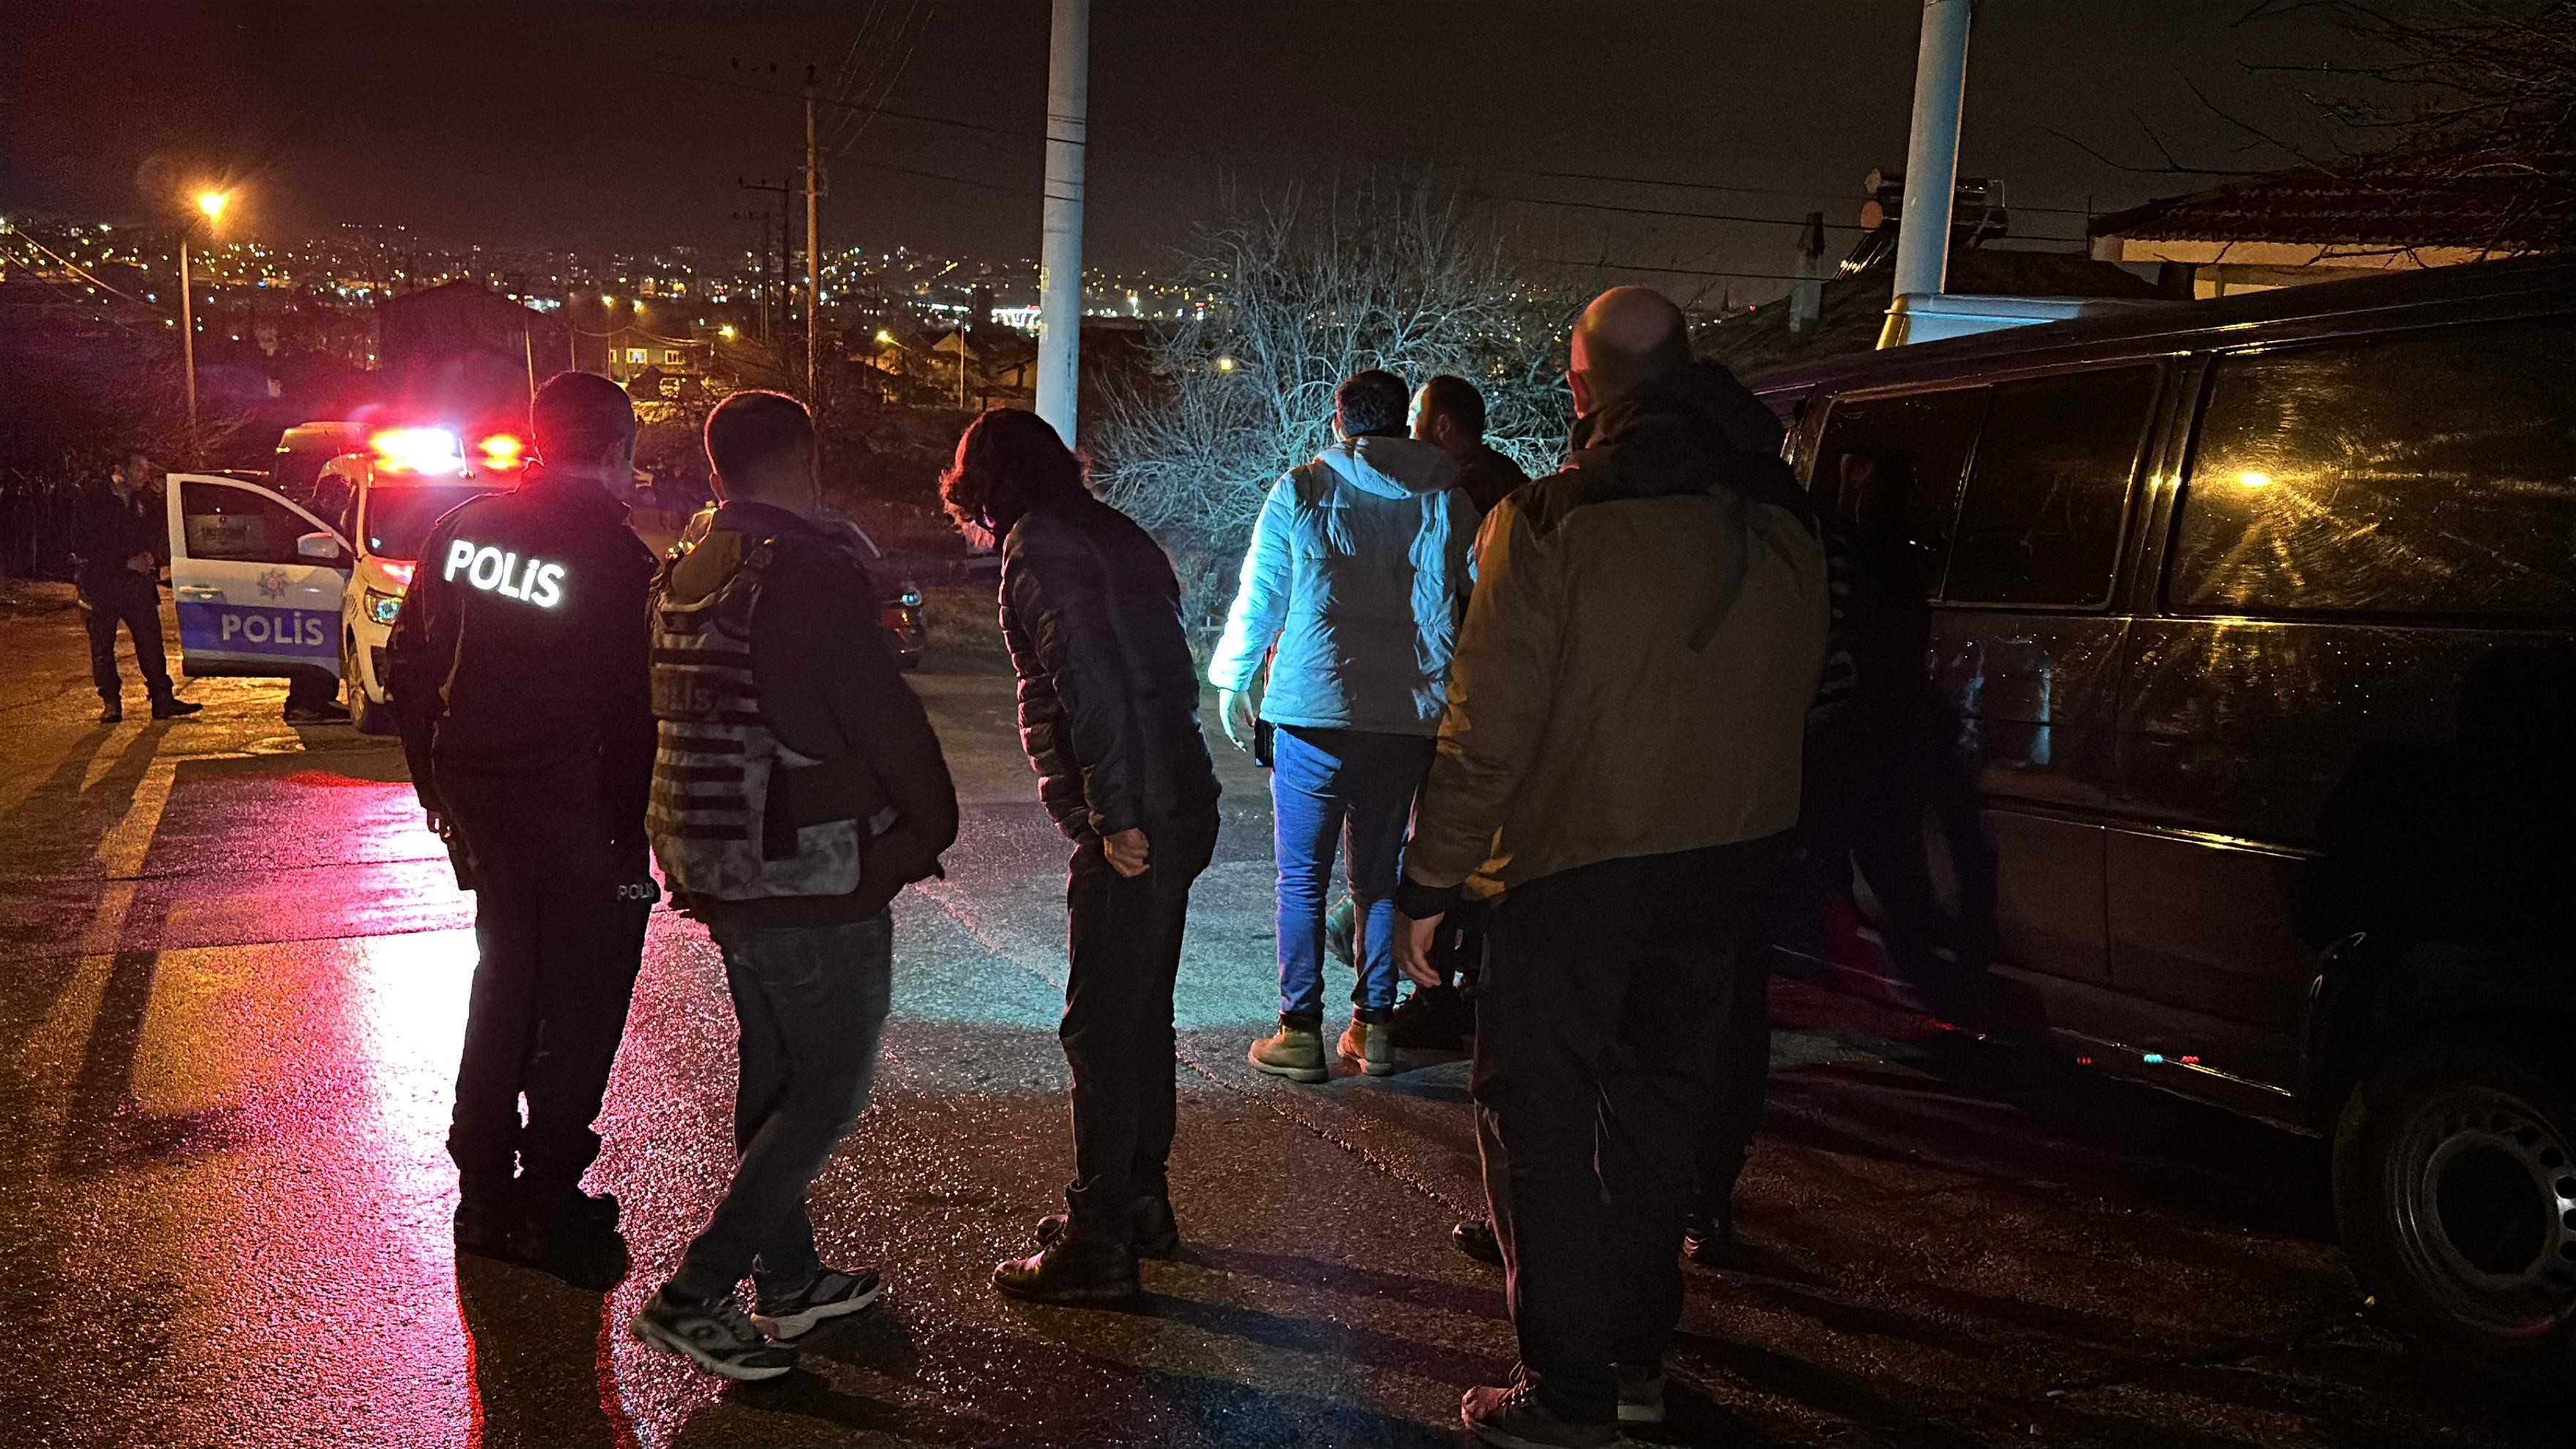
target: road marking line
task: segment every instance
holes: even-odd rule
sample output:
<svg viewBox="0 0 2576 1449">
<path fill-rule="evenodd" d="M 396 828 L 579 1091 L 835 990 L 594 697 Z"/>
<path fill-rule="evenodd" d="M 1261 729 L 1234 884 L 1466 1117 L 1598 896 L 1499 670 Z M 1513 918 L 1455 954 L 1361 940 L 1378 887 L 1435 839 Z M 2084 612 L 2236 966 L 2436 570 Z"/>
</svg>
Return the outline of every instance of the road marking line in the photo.
<svg viewBox="0 0 2576 1449">
<path fill-rule="evenodd" d="M 87 763 L 80 789 L 81 794 L 88 794 L 137 747 L 153 748 L 143 724 L 138 721 L 129 721 L 111 728 Z"/>
<path fill-rule="evenodd" d="M 155 755 L 147 764 L 124 816 L 102 837 L 95 853 L 105 877 L 97 904 L 80 937 L 82 956 L 50 1009 L 16 1054 L 17 1073 L 36 1089 L 41 1106 L 32 1139 L 53 1145 L 68 1121 L 70 1102 L 64 1091 L 80 1070 L 138 891 L 136 880 L 167 805 L 178 760 Z M 38 1065 L 50 1059 L 64 1066 L 53 1081 L 44 1080 Z"/>
<path fill-rule="evenodd" d="M 96 853 L 110 881 L 128 881 L 138 876 L 167 804 L 179 760 L 155 754 L 147 766 L 123 818 L 102 837 Z M 105 915 L 109 902 L 102 900 L 100 916 Z"/>
</svg>

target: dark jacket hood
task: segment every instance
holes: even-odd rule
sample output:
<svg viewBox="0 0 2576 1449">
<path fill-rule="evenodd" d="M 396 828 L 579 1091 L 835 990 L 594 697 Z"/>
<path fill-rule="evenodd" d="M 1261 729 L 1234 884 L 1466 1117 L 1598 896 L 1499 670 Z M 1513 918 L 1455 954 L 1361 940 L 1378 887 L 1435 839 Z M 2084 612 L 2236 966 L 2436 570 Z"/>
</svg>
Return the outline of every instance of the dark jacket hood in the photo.
<svg viewBox="0 0 2576 1449">
<path fill-rule="evenodd" d="M 1565 472 L 1550 480 L 1554 513 L 1586 503 L 1699 492 L 1722 486 L 1733 487 L 1755 501 L 1782 507 L 1813 529 L 1815 509 L 1779 455 L 1785 432 L 1767 407 L 1718 363 L 1699 362 L 1641 385 L 1610 406 L 1576 422 Z"/>
</svg>

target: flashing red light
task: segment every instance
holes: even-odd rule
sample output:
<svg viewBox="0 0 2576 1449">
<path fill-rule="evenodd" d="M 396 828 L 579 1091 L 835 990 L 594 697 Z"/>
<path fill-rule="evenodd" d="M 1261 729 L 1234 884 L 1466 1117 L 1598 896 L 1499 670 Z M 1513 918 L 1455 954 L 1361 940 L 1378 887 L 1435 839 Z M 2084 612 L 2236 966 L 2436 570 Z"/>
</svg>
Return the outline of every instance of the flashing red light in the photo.
<svg viewBox="0 0 2576 1449">
<path fill-rule="evenodd" d="M 395 586 L 406 589 L 412 581 L 417 567 L 416 562 L 379 558 L 377 562 L 380 569 Z"/>
<path fill-rule="evenodd" d="M 463 460 L 456 436 L 447 430 L 438 428 L 396 428 L 378 432 L 371 436 L 370 444 L 381 467 L 393 470 L 434 473 L 452 473 L 462 470 Z"/>
<path fill-rule="evenodd" d="M 508 434 L 493 434 L 482 439 L 479 445 L 482 466 L 488 471 L 510 471 L 524 466 L 526 446 L 521 438 Z"/>
</svg>

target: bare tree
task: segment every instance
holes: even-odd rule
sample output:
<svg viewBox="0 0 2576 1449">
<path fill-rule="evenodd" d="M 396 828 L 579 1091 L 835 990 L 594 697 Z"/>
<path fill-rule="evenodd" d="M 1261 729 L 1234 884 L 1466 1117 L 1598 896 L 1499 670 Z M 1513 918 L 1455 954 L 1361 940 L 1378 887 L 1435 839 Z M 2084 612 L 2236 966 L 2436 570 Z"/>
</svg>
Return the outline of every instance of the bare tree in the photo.
<svg viewBox="0 0 2576 1449">
<path fill-rule="evenodd" d="M 1253 521 L 1272 483 L 1330 443 L 1332 391 L 1353 372 L 1381 368 L 1416 384 L 1440 372 L 1469 378 L 1486 394 L 1490 442 L 1534 473 L 1553 471 L 1565 436 L 1567 405 L 1559 383 L 1571 306 L 1510 276 L 1494 237 L 1462 210 L 1456 197 L 1425 188 L 1374 185 L 1318 202 L 1296 193 L 1232 214 L 1198 232 L 1183 255 L 1181 275 L 1198 280 L 1211 299 L 1204 319 L 1175 325 L 1154 336 L 1146 382 L 1110 399 L 1094 479 L 1103 494 L 1163 540 L 1183 580 L 1186 619 L 1201 634 L 1220 625 Z"/>
<path fill-rule="evenodd" d="M 2448 231 L 2505 252 L 2564 247 L 2576 231 L 2576 26 L 2576 0 L 2421 0 L 2400 13 L 2356 0 L 2258 0 L 2237 22 L 2244 25 L 2302 14 L 2322 14 L 2356 43 L 2362 59 L 2336 62 L 2249 64 L 2249 73 L 2294 85 L 2326 125 L 2322 145 L 2306 144 L 2229 113 L 2194 87 L 2205 108 L 2237 133 L 2225 165 L 2190 165 L 2139 119 L 2138 124 L 2158 161 L 2128 164 L 2060 130 L 2056 134 L 2107 164 L 2129 172 L 2242 179 L 2274 173 L 2273 156 L 2289 157 L 2292 170 L 2338 181 L 2362 197 L 2384 197 L 2392 211 L 2442 216 Z"/>
</svg>

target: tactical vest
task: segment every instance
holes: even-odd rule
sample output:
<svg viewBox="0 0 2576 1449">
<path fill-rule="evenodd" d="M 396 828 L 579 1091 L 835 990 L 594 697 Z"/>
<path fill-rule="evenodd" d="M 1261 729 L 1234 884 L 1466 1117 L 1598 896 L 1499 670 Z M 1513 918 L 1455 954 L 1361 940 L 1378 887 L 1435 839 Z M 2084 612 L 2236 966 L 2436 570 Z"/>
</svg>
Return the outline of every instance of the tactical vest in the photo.
<svg viewBox="0 0 2576 1449">
<path fill-rule="evenodd" d="M 772 818 L 780 771 L 820 763 L 785 746 L 769 728 L 760 707 L 751 654 L 752 621 L 774 553 L 771 541 L 755 545 L 722 584 L 696 603 L 676 603 L 668 591 L 678 556 L 665 563 L 653 589 L 652 695 L 659 743 L 647 822 L 651 844 L 669 882 L 680 896 L 727 900 L 846 894 L 859 885 L 863 836 L 860 821 L 844 820 L 796 827 Z"/>
</svg>

